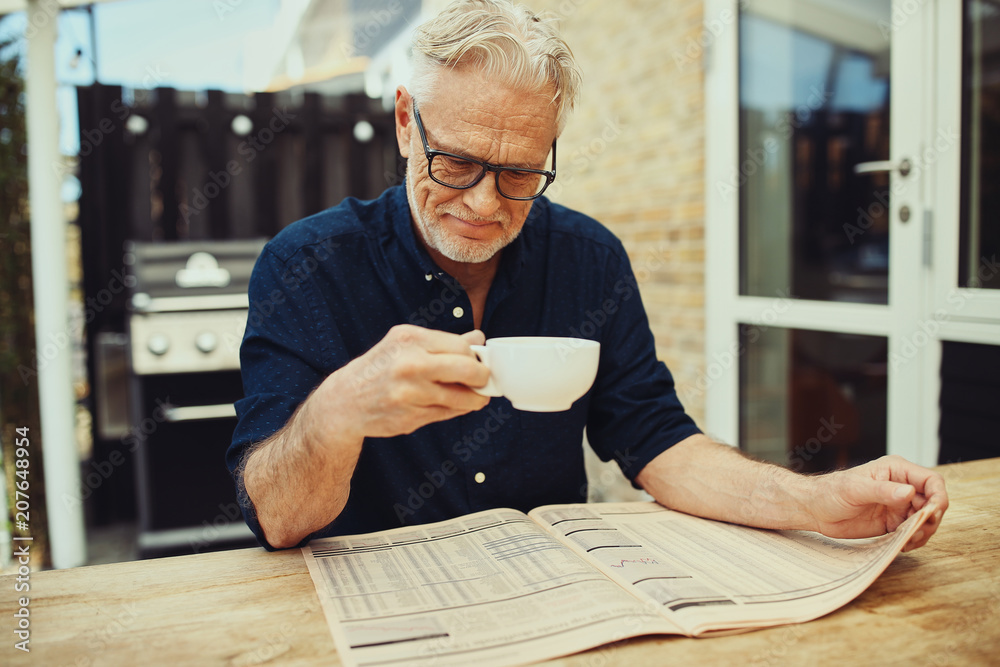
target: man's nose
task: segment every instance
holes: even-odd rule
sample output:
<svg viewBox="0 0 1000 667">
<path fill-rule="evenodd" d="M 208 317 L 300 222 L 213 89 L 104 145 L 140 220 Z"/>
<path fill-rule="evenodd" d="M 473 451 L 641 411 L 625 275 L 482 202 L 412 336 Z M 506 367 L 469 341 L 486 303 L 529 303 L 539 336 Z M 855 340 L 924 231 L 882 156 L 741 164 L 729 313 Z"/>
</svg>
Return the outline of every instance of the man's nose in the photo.
<svg viewBox="0 0 1000 667">
<path fill-rule="evenodd" d="M 491 218 L 500 207 L 502 195 L 497 191 L 495 175 L 491 172 L 487 172 L 480 182 L 471 188 L 464 191 L 463 202 L 476 214 L 484 218 Z"/>
</svg>

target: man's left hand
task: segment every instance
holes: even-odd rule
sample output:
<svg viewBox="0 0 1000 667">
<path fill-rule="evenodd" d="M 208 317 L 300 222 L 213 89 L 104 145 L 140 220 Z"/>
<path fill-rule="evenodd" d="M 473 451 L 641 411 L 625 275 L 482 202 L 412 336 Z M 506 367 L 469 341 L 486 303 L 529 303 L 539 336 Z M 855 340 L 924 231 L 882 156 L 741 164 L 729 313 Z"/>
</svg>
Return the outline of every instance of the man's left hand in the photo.
<svg viewBox="0 0 1000 667">
<path fill-rule="evenodd" d="M 835 472 L 816 478 L 816 493 L 809 506 L 816 523 L 815 530 L 831 537 L 848 538 L 872 537 L 893 531 L 910 516 L 926 506 L 932 507 L 932 514 L 913 536 L 903 550 L 907 551 L 923 546 L 936 531 L 949 503 L 944 481 L 940 474 L 912 463 L 898 456 L 884 456 L 874 461 L 849 469 Z"/>
</svg>

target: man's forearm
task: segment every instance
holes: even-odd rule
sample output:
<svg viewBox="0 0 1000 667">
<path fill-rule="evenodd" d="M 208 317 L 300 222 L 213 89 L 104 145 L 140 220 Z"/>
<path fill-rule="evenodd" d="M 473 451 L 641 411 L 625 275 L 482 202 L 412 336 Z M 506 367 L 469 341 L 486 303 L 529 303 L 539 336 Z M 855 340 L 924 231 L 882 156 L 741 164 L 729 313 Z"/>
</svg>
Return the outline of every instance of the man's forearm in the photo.
<svg viewBox="0 0 1000 667">
<path fill-rule="evenodd" d="M 802 501 L 810 496 L 815 479 L 799 475 L 781 467 L 749 459 L 732 447 L 715 443 L 703 435 L 694 435 L 675 445 L 658 456 L 643 469 L 637 480 L 658 502 L 672 509 L 699 516 L 757 527 L 777 529 L 815 529 L 815 523 Z"/>
<path fill-rule="evenodd" d="M 243 468 L 243 483 L 268 543 L 277 548 L 286 548 L 298 544 L 303 538 L 327 525 L 340 514 L 346 504 L 350 490 L 350 483 L 361 449 L 362 439 L 349 437 L 337 442 L 336 435 L 325 431 L 314 410 L 318 402 L 315 391 L 302 405 L 283 428 L 249 454 Z"/>
<path fill-rule="evenodd" d="M 391 437 L 408 434 L 429 423 L 445 420 L 484 408 L 490 400 L 469 388 L 485 386 L 490 372 L 472 353 L 469 344 L 482 344 L 486 340 L 480 330 L 458 335 L 407 325 L 397 325 L 369 351 L 327 376 L 295 413 L 284 428 L 249 454 L 243 467 L 242 481 L 268 543 L 276 547 L 289 547 L 333 521 L 347 504 L 352 478 L 366 437 Z"/>
</svg>

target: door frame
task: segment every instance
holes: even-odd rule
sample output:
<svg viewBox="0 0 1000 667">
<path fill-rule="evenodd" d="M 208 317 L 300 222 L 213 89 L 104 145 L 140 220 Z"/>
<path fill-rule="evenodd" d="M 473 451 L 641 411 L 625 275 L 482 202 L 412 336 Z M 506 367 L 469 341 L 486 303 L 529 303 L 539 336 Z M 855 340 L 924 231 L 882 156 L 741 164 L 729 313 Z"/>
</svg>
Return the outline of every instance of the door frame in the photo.
<svg viewBox="0 0 1000 667">
<path fill-rule="evenodd" d="M 948 316 L 942 327 L 944 339 L 995 344 L 1000 343 L 1000 291 L 958 287 L 960 245 L 959 240 L 960 185 L 962 158 L 959 140 L 959 149 L 941 153 L 935 183 L 934 196 L 943 215 L 935 219 L 932 258 L 935 274 L 933 286 L 933 308 L 942 310 Z M 960 136 L 962 129 L 961 103 L 962 97 L 962 36 L 963 20 L 960 3 L 939 2 L 935 19 L 937 44 L 936 68 L 940 74 L 940 94 L 930 101 L 939 126 L 946 130 L 956 127 L 955 134 Z M 979 262 L 980 268 L 994 273 L 1000 269 L 989 257 L 991 263 Z"/>
<path fill-rule="evenodd" d="M 734 167 L 739 164 L 739 5 L 738 0 L 704 0 L 704 24 L 728 26 L 716 31 L 705 53 L 706 165 L 705 209 L 706 215 L 706 330 L 705 365 L 706 431 L 721 442 L 739 444 L 739 395 L 740 347 L 737 328 L 743 324 L 884 336 L 889 342 L 887 453 L 898 454 L 924 465 L 936 464 L 939 446 L 937 434 L 940 340 L 931 306 L 934 283 L 930 262 L 923 261 L 925 226 L 930 224 L 942 186 L 935 173 L 948 167 L 945 159 L 928 163 L 904 178 L 897 171 L 890 175 L 890 250 L 889 305 L 842 303 L 739 295 L 739 196 L 719 185 L 732 182 Z M 935 83 L 939 78 L 939 43 L 933 19 L 951 2 L 916 3 L 894 0 L 893 20 L 882 28 L 892 41 L 891 70 L 892 85 L 890 159 L 897 162 L 904 157 L 914 161 L 934 135 Z M 912 211 L 909 222 L 901 222 L 898 210 L 905 203 Z M 923 418 L 915 418 L 918 406 L 923 406 Z M 932 192 L 930 185 L 936 181 L 939 187 Z"/>
</svg>

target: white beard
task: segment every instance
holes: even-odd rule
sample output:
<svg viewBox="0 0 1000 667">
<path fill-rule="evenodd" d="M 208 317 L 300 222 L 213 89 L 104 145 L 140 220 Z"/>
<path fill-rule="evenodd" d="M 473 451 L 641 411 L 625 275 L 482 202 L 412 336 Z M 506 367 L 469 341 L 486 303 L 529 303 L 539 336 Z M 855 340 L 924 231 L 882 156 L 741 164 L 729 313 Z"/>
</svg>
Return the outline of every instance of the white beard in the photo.
<svg viewBox="0 0 1000 667">
<path fill-rule="evenodd" d="M 410 171 L 411 167 L 408 163 L 405 177 L 409 206 L 417 227 L 426 244 L 447 258 L 455 262 L 476 264 L 488 261 L 505 247 L 515 240 L 520 232 L 520 228 L 513 229 L 508 218 L 499 221 L 503 230 L 501 235 L 492 241 L 479 241 L 450 235 L 438 218 L 430 220 L 425 217 L 423 210 L 418 207 Z M 483 220 L 464 211 L 459 217 L 473 221 Z M 441 205 L 436 213 L 448 213 L 449 205 Z M 487 174 L 487 178 L 493 174 Z"/>
</svg>

